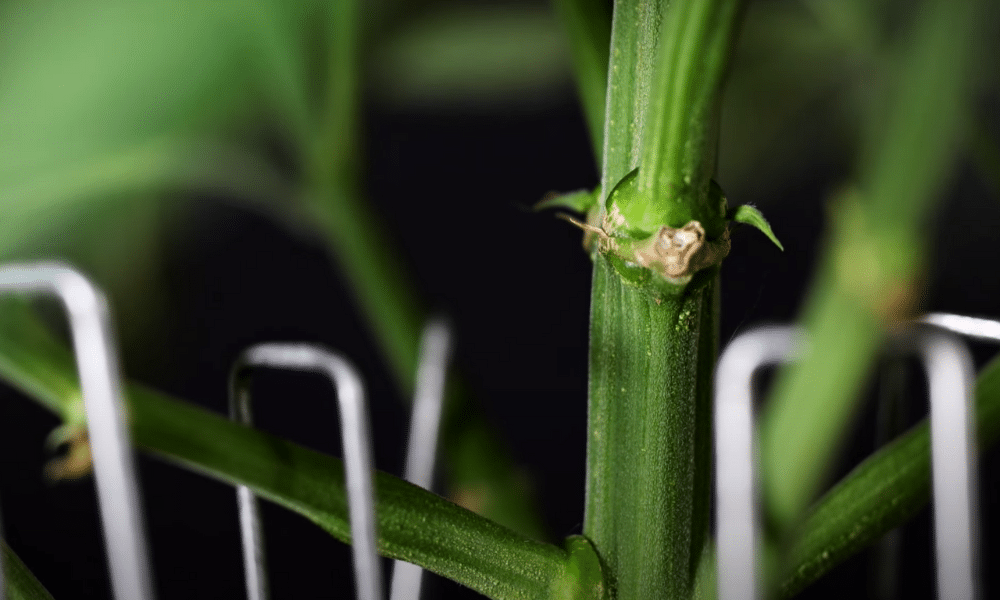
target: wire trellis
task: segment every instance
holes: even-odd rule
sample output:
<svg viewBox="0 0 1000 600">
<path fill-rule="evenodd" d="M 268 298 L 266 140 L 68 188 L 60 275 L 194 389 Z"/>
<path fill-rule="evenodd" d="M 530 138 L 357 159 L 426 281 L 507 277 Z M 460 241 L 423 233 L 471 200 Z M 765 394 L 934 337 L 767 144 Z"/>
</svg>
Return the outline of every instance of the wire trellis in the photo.
<svg viewBox="0 0 1000 600">
<path fill-rule="evenodd" d="M 151 600 L 154 595 L 132 449 L 125 426 L 117 349 L 104 294 L 79 272 L 59 262 L 0 266 L 0 292 L 56 295 L 68 313 L 92 449 L 100 514 L 115 599 Z M 1000 342 L 1000 321 L 931 312 L 904 334 L 904 339 L 924 364 L 929 380 L 933 493 L 938 598 L 971 599 L 976 597 L 977 520 L 974 441 L 971 416 L 973 368 L 967 348 L 956 334 Z M 716 373 L 714 417 L 715 423 L 717 556 L 719 597 L 724 600 L 754 600 L 760 596 L 758 569 L 759 543 L 753 415 L 753 375 L 763 365 L 793 361 L 810 351 L 807 337 L 799 328 L 769 326 L 750 331 L 734 339 L 721 355 Z M 308 343 L 260 343 L 244 351 L 233 367 L 230 380 L 230 417 L 250 426 L 253 422 L 247 383 L 250 369 L 271 368 L 316 372 L 329 377 L 335 389 L 340 414 L 357 599 L 378 600 L 384 597 L 380 561 L 377 555 L 372 443 L 363 382 L 349 361 L 329 349 Z M 431 488 L 442 412 L 445 380 L 451 353 L 451 332 L 442 320 L 433 320 L 425 328 L 421 347 L 405 468 L 405 479 L 424 488 Z M 247 591 L 250 600 L 268 599 L 262 534 L 255 496 L 247 487 L 236 487 Z M 391 600 L 419 599 L 422 569 L 398 560 L 392 569 Z M 0 564 L 0 600 L 4 600 L 6 589 Z"/>
</svg>

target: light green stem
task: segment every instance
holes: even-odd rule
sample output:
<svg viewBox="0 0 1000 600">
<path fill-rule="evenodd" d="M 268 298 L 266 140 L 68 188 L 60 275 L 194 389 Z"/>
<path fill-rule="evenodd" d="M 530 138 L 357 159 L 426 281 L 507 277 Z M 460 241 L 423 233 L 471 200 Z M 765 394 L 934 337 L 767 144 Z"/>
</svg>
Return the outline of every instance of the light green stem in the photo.
<svg viewBox="0 0 1000 600">
<path fill-rule="evenodd" d="M 832 232 L 802 319 L 810 337 L 810 352 L 802 361 L 781 373 L 761 421 L 762 486 L 771 521 L 780 534 L 791 532 L 822 487 L 857 400 L 858 394 L 886 331 L 913 317 L 919 299 L 929 216 L 951 166 L 964 126 L 971 89 L 970 67 L 976 34 L 976 1 L 929 0 L 920 4 L 917 16 L 887 63 L 890 84 L 869 117 L 856 188 L 842 195 L 832 212 Z"/>
<path fill-rule="evenodd" d="M 333 2 L 329 34 L 328 78 L 323 117 L 308 165 L 307 218 L 332 251 L 332 256 L 347 280 L 354 299 L 375 337 L 401 392 L 408 397 L 412 392 L 416 374 L 420 334 L 428 315 L 416 285 L 402 261 L 399 253 L 379 218 L 361 198 L 358 169 L 360 151 L 358 102 L 359 86 L 360 9 L 356 2 Z M 469 497 L 471 489 L 482 500 L 474 506 L 481 513 L 538 540 L 545 535 L 532 496 L 522 483 L 526 476 L 517 470 L 508 451 L 488 426 L 485 416 L 456 375 L 448 381 L 447 413 L 442 432 L 442 449 L 451 497 Z"/>
</svg>

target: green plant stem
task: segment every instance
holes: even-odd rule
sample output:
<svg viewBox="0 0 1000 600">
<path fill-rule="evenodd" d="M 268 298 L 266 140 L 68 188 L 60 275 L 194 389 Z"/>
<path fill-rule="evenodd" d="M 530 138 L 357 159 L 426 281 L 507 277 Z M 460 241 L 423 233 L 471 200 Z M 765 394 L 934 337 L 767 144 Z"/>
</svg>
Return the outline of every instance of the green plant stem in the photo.
<svg viewBox="0 0 1000 600">
<path fill-rule="evenodd" d="M 627 285 L 603 258 L 596 257 L 592 297 L 587 499 L 584 532 L 594 543 L 607 566 L 616 599 L 686 597 L 707 535 L 711 383 L 717 337 L 716 281 L 710 278 L 702 287 L 679 296 L 658 301 L 644 291 Z"/>
<path fill-rule="evenodd" d="M 608 3 L 598 0 L 555 0 L 554 4 L 570 45 L 576 83 L 587 126 L 595 153 L 599 153 L 603 145 L 604 124 L 611 25 Z"/>
<path fill-rule="evenodd" d="M 912 317 L 920 293 L 926 221 L 952 163 L 963 126 L 971 83 L 968 76 L 975 36 L 975 2 L 925 1 L 899 54 L 889 62 L 894 81 L 870 119 L 857 190 L 848 191 L 833 208 L 833 231 L 802 319 L 810 336 L 810 351 L 803 360 L 781 373 L 761 423 L 762 486 L 769 515 L 780 536 L 792 530 L 819 491 L 855 404 L 861 386 L 887 329 Z"/>
<path fill-rule="evenodd" d="M 612 26 L 603 140 L 600 216 L 604 216 L 604 201 L 616 184 L 627 174 L 638 166 L 641 151 L 649 92 L 663 2 L 652 0 L 619 0 L 614 6 Z"/>
<path fill-rule="evenodd" d="M 607 566 L 608 580 L 617 599 L 689 597 L 708 534 L 712 374 L 717 352 L 718 320 L 718 269 L 713 267 L 700 272 L 685 286 L 673 286 L 674 293 L 655 293 L 629 285 L 601 255 L 596 253 L 592 289 L 586 510 L 584 528 Z M 629 172 L 638 166 L 640 178 L 652 176 L 643 196 L 653 226 L 686 224 L 655 219 L 680 213 L 703 223 L 712 237 L 722 234 L 725 208 L 706 201 L 714 169 L 719 97 L 736 26 L 739 1 L 694 2 L 617 1 L 613 14 L 602 177 L 602 199 Z M 707 194 L 678 193 L 671 182 L 679 180 Z M 607 207 L 601 202 L 601 219 Z"/>
<path fill-rule="evenodd" d="M 341 541 L 351 542 L 343 462 L 281 439 L 240 425 L 133 384 L 127 388 L 133 441 L 142 448 L 224 482 L 247 485 L 260 496 L 303 515 Z M 566 554 L 562 549 L 530 539 L 422 489 L 383 472 L 376 472 L 375 486 L 378 551 L 381 555 L 411 562 L 496 599 L 546 598 L 565 570 Z"/>
<path fill-rule="evenodd" d="M 324 116 L 308 163 L 306 205 L 306 218 L 332 251 L 332 256 L 349 283 L 355 301 L 371 329 L 404 397 L 411 396 L 416 374 L 421 333 L 428 315 L 417 288 L 381 221 L 361 197 L 358 171 L 360 148 L 358 130 L 360 15 L 356 2 L 336 2 L 330 16 L 328 74 Z M 538 540 L 545 536 L 534 501 L 524 484 L 525 475 L 517 470 L 509 453 L 486 422 L 486 418 L 458 376 L 449 380 L 441 445 L 452 498 L 479 498 L 480 502 L 470 504 L 485 515 Z"/>
<path fill-rule="evenodd" d="M 927 419 L 868 458 L 826 494 L 812 507 L 790 550 L 786 575 L 779 588 L 781 597 L 790 597 L 850 556 L 877 540 L 885 533 L 904 523 L 928 502 L 931 482 L 929 438 Z M 975 414 L 978 447 L 983 450 L 995 444 L 1000 437 L 1000 359 L 994 359 L 979 375 L 975 390 L 976 401 Z"/>
<path fill-rule="evenodd" d="M 710 238 L 720 236 L 725 226 L 725 221 L 710 193 L 710 183 L 716 169 L 719 115 L 722 83 L 727 72 L 744 4 L 741 0 L 715 0 L 696 2 L 672 2 L 664 13 L 657 66 L 652 83 L 638 178 L 638 192 L 657 196 L 656 210 L 667 207 L 665 224 L 679 228 L 691 220 L 700 220 Z"/>
</svg>

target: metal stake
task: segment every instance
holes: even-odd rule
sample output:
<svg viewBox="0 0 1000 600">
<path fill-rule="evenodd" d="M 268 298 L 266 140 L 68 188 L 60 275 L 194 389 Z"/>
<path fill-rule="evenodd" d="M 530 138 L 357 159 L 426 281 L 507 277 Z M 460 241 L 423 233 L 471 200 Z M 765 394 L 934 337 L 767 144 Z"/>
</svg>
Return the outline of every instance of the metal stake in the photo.
<svg viewBox="0 0 1000 600">
<path fill-rule="evenodd" d="M 757 369 L 766 364 L 793 360 L 801 354 L 804 345 L 801 329 L 794 327 L 764 327 L 741 335 L 729 344 L 720 358 L 716 372 L 714 412 L 714 439 L 716 462 L 716 483 L 718 595 L 721 600 L 753 600 L 759 596 L 756 560 L 760 535 L 758 530 L 756 470 L 754 466 L 753 390 L 752 379 Z"/>
<path fill-rule="evenodd" d="M 966 348 L 949 336 L 936 333 L 926 333 L 921 337 L 920 350 L 930 382 L 932 465 L 935 539 L 937 559 L 939 598 L 977 598 L 979 592 L 976 582 L 978 570 L 978 548 L 973 528 L 978 526 L 977 458 L 972 413 L 974 375 L 971 358 Z M 922 323 L 974 338 L 1000 342 L 1000 321 L 943 313 L 930 313 L 921 318 Z"/>
<path fill-rule="evenodd" d="M 415 394 L 410 424 L 405 476 L 407 481 L 429 490 L 432 486 L 434 468 L 444 396 L 447 370 L 451 352 L 451 334 L 447 325 L 440 319 L 429 323 L 423 331 Z M 394 564 L 390 596 L 391 600 L 415 600 L 419 599 L 423 569 L 415 564 L 397 560 Z"/>
<path fill-rule="evenodd" d="M 796 328 L 768 327 L 744 334 L 731 343 L 720 358 L 716 376 L 715 423 L 719 596 L 723 599 L 756 599 L 759 593 L 756 566 L 759 534 L 756 510 L 756 484 L 753 458 L 752 375 L 764 363 L 791 361 L 802 348 L 801 333 Z M 938 597 L 944 599 L 973 599 L 977 593 L 975 578 L 977 557 L 973 529 L 977 524 L 974 441 L 971 422 L 973 367 L 967 348 L 950 334 L 919 332 L 913 336 L 916 349 L 927 371 L 930 389 L 931 452 L 934 501 L 935 547 L 938 569 Z M 975 337 L 1000 341 L 1000 322 L 954 315 L 932 314 L 923 318 L 922 322 Z"/>
<path fill-rule="evenodd" d="M 58 262 L 0 266 L 0 292 L 37 293 L 52 294 L 59 298 L 67 310 L 87 421 L 103 532 L 107 548 L 113 594 L 118 599 L 141 600 L 154 598 L 135 467 L 127 436 L 116 346 L 112 333 L 107 302 L 102 292 L 84 276 L 70 267 Z"/>
<path fill-rule="evenodd" d="M 251 425 L 250 396 L 246 386 L 245 372 L 253 366 L 321 373 L 334 383 L 340 414 L 357 595 L 358 600 L 380 600 L 382 596 L 381 570 L 376 550 L 374 497 L 373 484 L 374 472 L 371 448 L 371 436 L 365 408 L 364 386 L 354 367 L 339 355 L 319 346 L 302 343 L 265 343 L 248 348 L 235 363 L 230 380 L 230 417 Z M 238 486 L 237 493 L 240 516 L 248 597 L 254 600 L 264 600 L 268 595 L 263 563 L 262 540 L 255 496 L 246 486 Z"/>
</svg>

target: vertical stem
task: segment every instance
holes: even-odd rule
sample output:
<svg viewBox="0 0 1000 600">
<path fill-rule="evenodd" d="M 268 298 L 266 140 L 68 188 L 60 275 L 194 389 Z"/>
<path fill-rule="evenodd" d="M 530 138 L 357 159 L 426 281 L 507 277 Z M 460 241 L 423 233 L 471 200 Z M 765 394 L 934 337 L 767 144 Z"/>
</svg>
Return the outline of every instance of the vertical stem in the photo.
<svg viewBox="0 0 1000 600">
<path fill-rule="evenodd" d="M 710 179 L 715 175 L 718 140 L 718 125 L 721 100 L 721 85 L 727 70 L 744 3 L 739 0 L 673 2 L 664 16 L 658 62 L 654 77 L 641 160 L 638 184 L 640 193 L 661 195 L 657 208 L 667 209 L 659 214 L 666 224 L 678 227 L 693 219 L 700 220 L 711 238 L 720 235 L 726 224 L 709 192 Z"/>
<path fill-rule="evenodd" d="M 602 0 L 555 0 L 554 5 L 567 36 L 572 51 L 573 69 L 581 102 L 593 149 L 599 161 L 602 145 L 609 55 L 610 13 L 607 3 Z"/>
<path fill-rule="evenodd" d="M 869 115 L 855 189 L 843 195 L 832 212 L 831 235 L 801 318 L 810 336 L 810 354 L 780 374 L 761 420 L 762 489 L 774 530 L 781 535 L 790 534 L 823 487 L 831 462 L 854 410 L 859 391 L 888 330 L 912 318 L 921 296 L 924 255 L 934 204 L 954 162 L 974 93 L 973 67 L 982 23 L 977 0 L 929 0 L 920 3 L 908 29 L 892 40 L 895 51 L 886 57 L 886 86 Z"/>
<path fill-rule="evenodd" d="M 686 286 L 661 282 L 657 292 L 626 282 L 604 256 L 596 252 L 592 291 L 586 512 L 584 530 L 603 559 L 612 593 L 616 599 L 689 597 L 708 534 L 712 373 L 717 351 L 718 321 L 718 267 L 700 270 Z M 715 169 L 719 96 L 742 4 L 737 0 L 632 0 L 621 0 L 614 5 L 604 139 L 602 198 L 630 171 L 638 166 L 642 202 L 637 229 L 654 232 L 664 225 L 679 227 L 691 219 L 703 223 L 710 239 L 724 234 L 724 207 L 709 201 L 711 178 Z M 600 218 L 608 210 L 602 201 Z"/>
<path fill-rule="evenodd" d="M 329 4 L 327 77 L 321 121 L 309 159 L 308 220 L 322 236 L 349 285 L 356 305 L 366 318 L 404 397 L 412 393 L 418 358 L 419 339 L 427 313 L 414 282 L 383 224 L 359 192 L 360 119 L 359 96 L 362 7 L 356 0 L 340 1 Z M 522 473 L 517 470 L 509 453 L 488 424 L 480 406 L 474 403 L 460 377 L 450 376 L 442 430 L 442 453 L 446 463 L 451 497 L 465 501 L 470 508 L 530 536 L 540 538 L 544 534 L 531 494 L 525 492 Z"/>
<path fill-rule="evenodd" d="M 615 184 L 638 165 L 642 145 L 645 117 L 653 68 L 653 59 L 664 0 L 620 0 L 615 3 L 613 15 L 603 143 L 601 198 L 606 198 Z M 605 207 L 601 204 L 602 218 Z"/>
<path fill-rule="evenodd" d="M 592 298 L 587 499 L 584 533 L 593 541 L 607 565 L 616 598 L 678 598 L 686 595 L 707 533 L 711 378 L 717 339 L 717 280 L 713 277 L 681 295 L 657 300 L 645 291 L 625 284 L 603 257 L 596 258 Z"/>
</svg>

